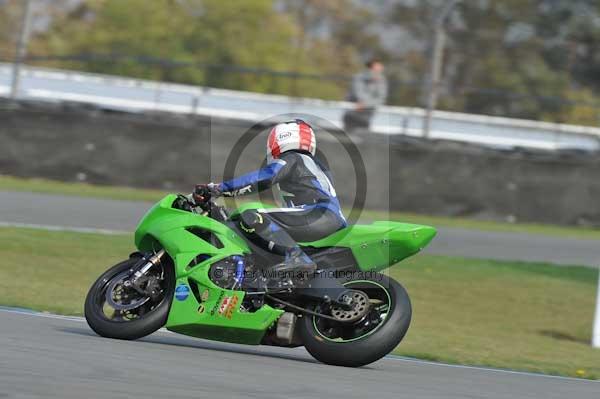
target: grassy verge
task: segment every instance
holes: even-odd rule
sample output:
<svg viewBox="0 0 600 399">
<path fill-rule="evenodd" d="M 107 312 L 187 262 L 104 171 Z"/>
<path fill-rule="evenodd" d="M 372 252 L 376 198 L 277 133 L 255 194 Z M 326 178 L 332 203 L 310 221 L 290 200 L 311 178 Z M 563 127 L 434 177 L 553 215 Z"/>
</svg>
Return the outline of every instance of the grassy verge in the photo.
<svg viewBox="0 0 600 399">
<path fill-rule="evenodd" d="M 107 235 L 75 233 L 67 232 L 51 232 L 40 230 L 26 229 L 0 228 L 0 305 L 23 307 L 63 314 L 82 314 L 84 298 L 90 286 L 102 271 L 121 260 L 126 259 L 129 253 L 133 252 L 132 237 L 125 235 L 112 236 Z"/>
<path fill-rule="evenodd" d="M 74 196 L 100 198 L 139 201 L 149 201 L 153 202 L 157 201 L 167 193 L 159 190 L 137 189 L 127 187 L 94 185 L 86 183 L 79 183 L 63 182 L 51 180 L 34 178 L 27 179 L 3 175 L 0 175 L 0 190 L 34 192 L 38 193 L 55 194 Z"/>
<path fill-rule="evenodd" d="M 405 285 L 411 296 L 414 310 L 413 323 L 397 354 L 445 362 L 498 367 L 588 378 L 600 378 L 600 350 L 592 350 L 590 346 L 597 274 L 597 270 L 581 267 L 558 267 L 550 265 L 461 259 L 421 255 L 410 259 L 391 269 L 391 274 Z M 17 306 L 65 314 L 81 314 L 85 295 L 93 280 L 109 266 L 126 257 L 132 249 L 131 237 L 42 231 L 27 229 L 0 228 L 0 305 Z"/>
<path fill-rule="evenodd" d="M 391 213 L 365 210 L 363 214 L 366 218 L 374 220 L 394 220 L 412 223 L 426 224 L 438 227 L 457 227 L 469 229 L 537 234 L 576 238 L 600 239 L 600 229 L 595 229 L 579 227 L 567 227 L 550 225 L 518 223 L 518 224 L 478 220 L 466 218 L 444 217 L 398 212 Z M 21 191 L 89 197 L 113 199 L 155 202 L 168 193 L 165 191 L 113 186 L 103 186 L 84 183 L 71 183 L 42 179 L 26 179 L 0 175 L 0 190 Z"/>
<path fill-rule="evenodd" d="M 590 348 L 598 271 L 582 267 L 564 267 L 541 264 L 473 260 L 428 256 L 416 256 L 391 269 L 391 275 L 403 284 L 411 296 L 413 307 L 413 323 L 402 345 L 396 350 L 396 354 L 451 363 L 490 366 L 596 379 L 600 379 L 600 351 Z"/>
</svg>

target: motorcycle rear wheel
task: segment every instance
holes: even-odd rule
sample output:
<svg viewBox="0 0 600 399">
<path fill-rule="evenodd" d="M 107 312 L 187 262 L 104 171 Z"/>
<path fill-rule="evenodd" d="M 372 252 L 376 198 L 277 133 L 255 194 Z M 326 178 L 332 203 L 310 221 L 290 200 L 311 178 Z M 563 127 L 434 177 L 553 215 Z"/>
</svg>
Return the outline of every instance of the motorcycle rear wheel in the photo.
<svg viewBox="0 0 600 399">
<path fill-rule="evenodd" d="M 107 300 L 107 290 L 113 285 L 113 289 L 116 289 L 114 283 L 139 262 L 140 257 L 133 257 L 114 266 L 102 274 L 91 287 L 85 301 L 84 313 L 87 323 L 98 335 L 109 338 L 128 340 L 134 340 L 149 335 L 165 325 L 173 298 L 175 286 L 175 275 L 173 267 L 166 259 L 160 264 L 153 267 L 153 273 L 162 278 L 159 283 L 160 297 L 155 299 L 137 300 L 142 304 L 134 309 L 124 311 L 111 308 Z M 135 295 L 134 291 L 124 295 Z"/>
<path fill-rule="evenodd" d="M 341 282 L 348 288 L 361 291 L 367 294 L 372 302 L 369 312 L 359 321 L 352 323 L 336 322 L 310 315 L 305 315 L 300 326 L 300 336 L 305 347 L 314 358 L 326 364 L 350 367 L 358 367 L 366 365 L 378 360 L 392 351 L 401 342 L 409 328 L 412 314 L 412 310 L 409 296 L 403 286 L 394 280 L 378 273 L 373 273 L 369 278 L 353 279 L 345 279 Z M 322 312 L 318 306 L 315 311 Z"/>
</svg>

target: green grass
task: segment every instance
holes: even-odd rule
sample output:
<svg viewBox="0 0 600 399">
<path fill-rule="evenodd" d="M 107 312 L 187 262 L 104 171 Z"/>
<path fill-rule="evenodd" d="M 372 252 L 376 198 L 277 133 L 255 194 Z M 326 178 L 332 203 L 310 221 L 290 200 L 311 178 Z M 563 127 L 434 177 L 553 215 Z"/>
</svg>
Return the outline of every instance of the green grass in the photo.
<svg viewBox="0 0 600 399">
<path fill-rule="evenodd" d="M 560 267 L 544 264 L 487 261 L 419 255 L 391 269 L 391 274 L 407 288 L 413 302 L 413 324 L 396 354 L 444 362 L 505 368 L 595 379 L 600 378 L 600 351 L 590 347 L 597 275 L 597 270 L 581 267 Z M 16 306 L 64 314 L 81 314 L 86 292 L 97 276 L 111 265 L 127 257 L 133 248 L 131 237 L 44 231 L 28 229 L 0 228 L 0 305 Z"/>
<path fill-rule="evenodd" d="M 115 236 L 64 232 L 52 232 L 29 229 L 0 228 L 0 293 L 0 305 L 15 306 L 63 314 L 82 314 L 83 302 L 88 289 L 100 272 L 126 258 L 133 248 L 132 238 L 126 235 Z"/>
<path fill-rule="evenodd" d="M 582 267 L 564 267 L 542 264 L 473 260 L 433 256 L 416 256 L 391 269 L 391 275 L 403 284 L 410 294 L 413 305 L 413 323 L 404 341 L 395 354 L 451 363 L 497 367 L 595 379 L 600 379 L 600 349 L 595 350 L 590 347 L 598 274 L 594 269 Z"/>
<path fill-rule="evenodd" d="M 4 175 L 0 175 L 0 190 L 11 191 L 18 191 L 64 195 L 86 197 L 141 201 L 150 201 L 154 202 L 165 196 L 166 192 L 158 190 L 140 189 L 126 187 L 93 185 L 86 183 L 81 183 L 63 182 L 51 180 L 34 178 L 20 178 Z"/>
<path fill-rule="evenodd" d="M 580 227 L 571 227 L 537 224 L 495 222 L 465 218 L 433 216 L 410 213 L 398 212 L 389 213 L 385 212 L 365 210 L 362 216 L 372 220 L 394 220 L 412 223 L 426 224 L 438 227 L 457 227 L 469 229 L 511 232 L 518 232 L 576 238 L 600 239 L 600 229 L 596 229 Z M 103 186 L 84 183 L 71 183 L 42 179 L 26 179 L 0 175 L 0 190 L 21 191 L 113 199 L 147 201 L 155 202 L 168 193 L 165 191 L 113 186 Z"/>
</svg>

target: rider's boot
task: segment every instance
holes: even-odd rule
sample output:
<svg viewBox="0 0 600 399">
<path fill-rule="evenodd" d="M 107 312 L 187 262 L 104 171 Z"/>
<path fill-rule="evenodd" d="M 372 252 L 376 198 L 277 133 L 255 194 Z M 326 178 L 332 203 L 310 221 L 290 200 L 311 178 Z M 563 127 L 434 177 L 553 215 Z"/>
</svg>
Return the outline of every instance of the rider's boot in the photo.
<svg viewBox="0 0 600 399">
<path fill-rule="evenodd" d="M 302 287 L 314 276 L 317 266 L 311 258 L 302 251 L 298 246 L 287 251 L 284 261 L 275 265 L 269 269 L 269 282 L 268 286 L 273 288 L 275 287 L 280 288 L 293 287 L 295 288 Z"/>
</svg>

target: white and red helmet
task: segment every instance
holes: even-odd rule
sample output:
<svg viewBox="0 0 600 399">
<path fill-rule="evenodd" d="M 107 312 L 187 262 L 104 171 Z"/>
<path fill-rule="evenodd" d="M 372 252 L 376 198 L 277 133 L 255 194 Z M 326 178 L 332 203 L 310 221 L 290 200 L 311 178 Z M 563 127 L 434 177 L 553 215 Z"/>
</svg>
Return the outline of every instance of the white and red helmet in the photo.
<svg viewBox="0 0 600 399">
<path fill-rule="evenodd" d="M 268 137 L 267 150 L 267 158 L 269 162 L 275 159 L 279 158 L 280 154 L 290 150 L 299 150 L 308 152 L 314 156 L 316 152 L 316 141 L 314 132 L 309 124 L 299 119 L 292 121 L 278 124 L 272 128 Z"/>
</svg>

